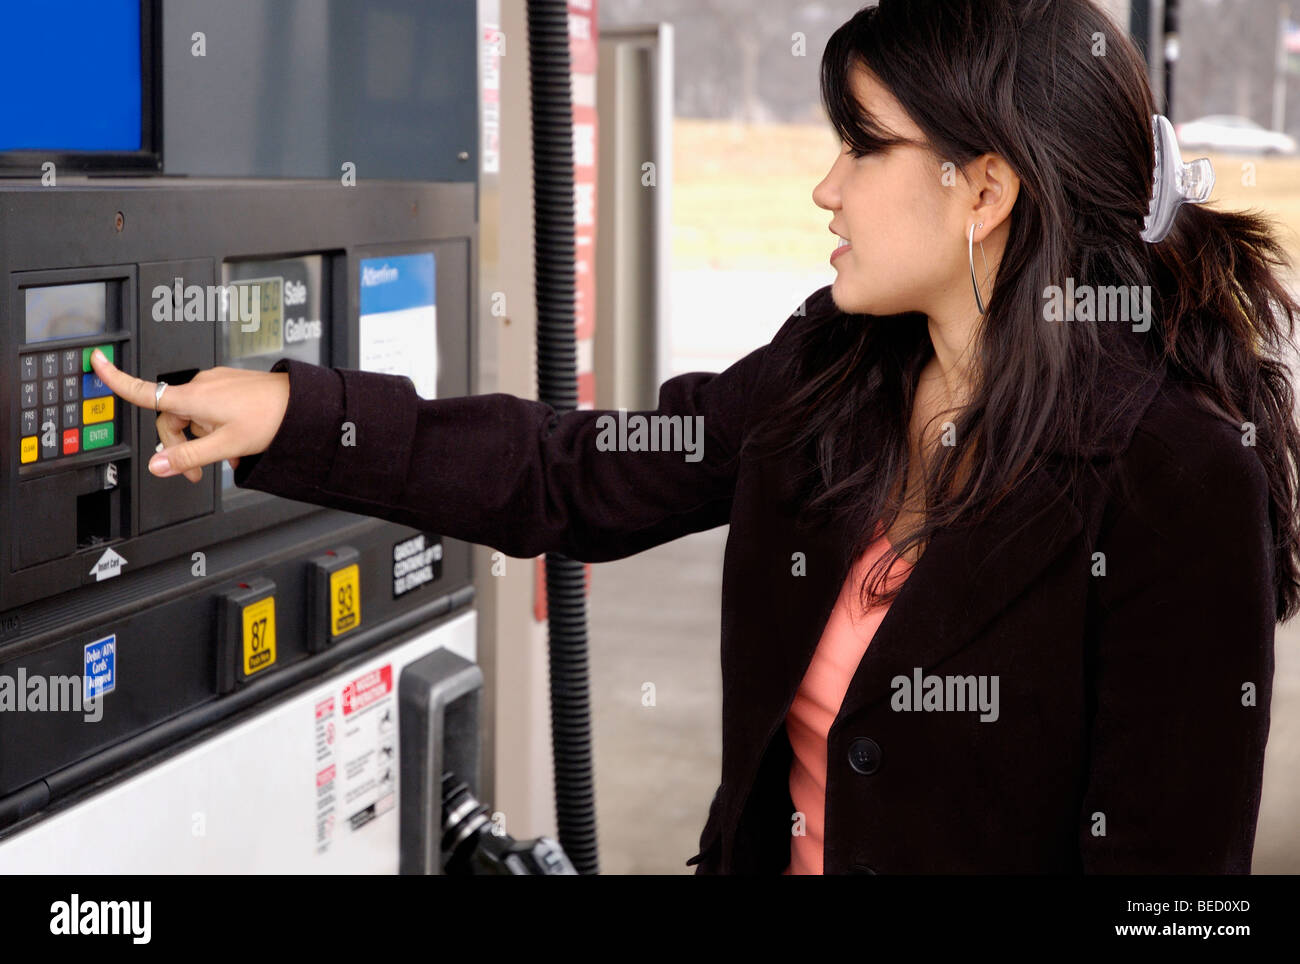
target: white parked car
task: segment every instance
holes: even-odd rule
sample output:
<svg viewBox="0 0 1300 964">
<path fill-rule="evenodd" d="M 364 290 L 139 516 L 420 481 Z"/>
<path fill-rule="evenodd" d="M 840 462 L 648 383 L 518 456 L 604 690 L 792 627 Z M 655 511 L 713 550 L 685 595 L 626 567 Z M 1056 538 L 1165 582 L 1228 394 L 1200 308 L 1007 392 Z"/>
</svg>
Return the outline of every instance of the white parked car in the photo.
<svg viewBox="0 0 1300 964">
<path fill-rule="evenodd" d="M 1298 149 L 1296 139 L 1282 132 L 1269 130 L 1246 118 L 1232 115 L 1213 115 L 1174 125 L 1181 149 L 1196 148 L 1227 152 L 1274 154 L 1296 154 Z"/>
</svg>

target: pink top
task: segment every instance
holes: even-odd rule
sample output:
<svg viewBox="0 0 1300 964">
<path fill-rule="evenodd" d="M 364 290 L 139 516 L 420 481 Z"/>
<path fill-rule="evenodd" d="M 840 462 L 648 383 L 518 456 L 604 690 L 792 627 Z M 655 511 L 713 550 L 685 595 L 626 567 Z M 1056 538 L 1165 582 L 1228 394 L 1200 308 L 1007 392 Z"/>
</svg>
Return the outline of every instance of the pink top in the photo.
<svg viewBox="0 0 1300 964">
<path fill-rule="evenodd" d="M 843 586 L 785 721 L 793 755 L 789 778 L 790 793 L 796 810 L 804 815 L 806 835 L 792 834 L 791 861 L 784 874 L 823 874 L 824 812 L 827 767 L 826 740 L 850 683 L 871 640 L 890 606 L 880 603 L 863 612 L 858 600 L 859 585 L 872 564 L 885 553 L 890 544 L 877 524 L 876 539 L 857 560 Z M 890 573 L 890 588 L 904 581 L 913 566 L 901 558 Z"/>
</svg>

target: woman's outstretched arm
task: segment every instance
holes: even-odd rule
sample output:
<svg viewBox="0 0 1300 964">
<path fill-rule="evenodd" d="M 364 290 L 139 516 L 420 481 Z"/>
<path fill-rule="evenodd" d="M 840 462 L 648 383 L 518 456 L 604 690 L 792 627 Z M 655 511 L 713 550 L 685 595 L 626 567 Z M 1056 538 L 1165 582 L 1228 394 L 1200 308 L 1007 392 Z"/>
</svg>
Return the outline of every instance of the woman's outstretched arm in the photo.
<svg viewBox="0 0 1300 964">
<path fill-rule="evenodd" d="M 655 411 L 579 410 L 559 414 L 547 404 L 502 393 L 425 400 L 405 376 L 321 367 L 283 358 L 267 373 L 220 367 L 204 371 L 187 384 L 167 387 L 160 399 L 158 429 L 166 450 L 152 457 L 149 470 L 159 475 L 182 475 L 198 483 L 204 466 L 230 460 L 237 484 L 296 500 L 382 518 L 526 557 L 553 550 L 585 562 L 615 559 L 728 521 L 741 442 L 753 391 L 771 344 L 754 350 L 721 373 L 692 372 L 669 379 L 661 386 Z M 91 362 L 97 375 L 119 396 L 141 407 L 154 408 L 156 385 L 120 371 L 100 355 Z"/>
<path fill-rule="evenodd" d="M 663 542 L 728 522 L 740 444 L 752 388 L 768 348 L 764 345 L 719 374 L 694 372 L 671 378 L 661 386 L 656 411 L 578 410 L 560 414 L 544 403 L 499 393 L 428 400 L 418 397 L 409 378 L 355 370 L 325 368 L 285 359 L 274 367 L 289 374 L 290 396 L 284 419 L 266 452 L 242 459 L 235 472 L 235 483 L 290 498 L 374 516 L 527 557 L 553 550 L 582 561 L 603 561 L 627 556 Z"/>
</svg>

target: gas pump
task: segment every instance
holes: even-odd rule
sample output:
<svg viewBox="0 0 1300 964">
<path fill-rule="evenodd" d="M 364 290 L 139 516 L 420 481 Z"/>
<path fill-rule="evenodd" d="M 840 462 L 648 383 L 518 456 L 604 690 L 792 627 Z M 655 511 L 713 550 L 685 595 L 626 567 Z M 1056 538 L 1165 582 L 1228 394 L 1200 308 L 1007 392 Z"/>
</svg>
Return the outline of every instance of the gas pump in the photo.
<svg viewBox="0 0 1300 964">
<path fill-rule="evenodd" d="M 99 346 L 127 371 L 177 384 L 214 365 L 265 369 L 285 354 L 318 364 L 381 369 L 404 357 L 425 393 L 468 393 L 474 222 L 470 186 L 429 184 L 326 186 L 315 183 L 130 183 L 109 180 L 56 190 L 0 185 L 7 300 L 2 348 L 13 374 L 6 380 L 0 566 L 0 678 L 29 682 L 0 713 L 0 866 L 7 870 L 143 866 L 190 851 L 207 868 L 214 850 L 241 857 L 240 869 L 315 867 L 332 847 L 349 868 L 377 867 L 374 847 L 350 853 L 339 841 L 398 808 L 398 692 L 404 671 L 444 645 L 472 668 L 474 631 L 468 547 L 383 521 L 297 504 L 234 486 L 228 466 L 197 484 L 152 476 L 145 466 L 158 441 L 150 412 L 122 408 L 88 368 L 89 351 Z M 132 821 L 163 849 L 104 849 L 89 857 L 79 824 L 110 819 L 129 837 Z M 302 800 L 286 807 L 252 799 L 263 767 L 302 764 Z M 96 796 L 94 785 L 201 736 L 204 742 L 134 781 L 156 801 L 145 807 L 126 787 Z M 225 767 L 231 799 L 205 794 L 197 787 Z"/>
</svg>

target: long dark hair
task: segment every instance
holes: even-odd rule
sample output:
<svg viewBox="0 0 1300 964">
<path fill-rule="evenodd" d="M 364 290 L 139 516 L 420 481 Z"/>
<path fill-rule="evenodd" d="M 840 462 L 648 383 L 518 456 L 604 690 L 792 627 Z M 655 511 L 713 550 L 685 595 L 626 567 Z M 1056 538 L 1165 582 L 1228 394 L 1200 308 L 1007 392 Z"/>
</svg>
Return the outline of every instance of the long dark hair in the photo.
<svg viewBox="0 0 1300 964">
<path fill-rule="evenodd" d="M 937 164 L 951 160 L 958 170 L 989 151 L 1004 157 L 1022 180 L 1007 245 L 976 339 L 971 397 L 955 421 L 956 441 L 931 460 L 924 477 L 925 519 L 871 569 L 861 587 L 862 602 L 892 599 L 900 588 L 883 586 L 892 562 L 945 527 L 978 519 L 1052 452 L 1084 451 L 1091 430 L 1116 401 L 1097 392 L 1098 374 L 1115 365 L 1164 366 L 1169 378 L 1188 384 L 1202 405 L 1239 428 L 1251 421 L 1270 489 L 1278 620 L 1300 609 L 1295 465 L 1300 465 L 1300 441 L 1286 355 L 1300 308 L 1273 271 L 1291 265 L 1265 216 L 1184 204 L 1167 239 L 1152 246 L 1140 237 L 1153 188 L 1153 104 L 1143 60 L 1131 41 L 1089 0 L 883 0 L 844 23 L 827 43 L 821 66 L 822 100 L 834 130 L 855 152 L 887 149 L 893 142 L 848 87 L 851 68 L 864 65 L 888 88 L 926 137 Z M 757 424 L 745 444 L 759 450 L 800 452 L 792 502 L 802 516 L 828 513 L 856 533 L 855 558 L 871 543 L 874 522 L 891 528 L 901 508 L 893 493 L 908 491 L 909 423 L 918 376 L 933 352 L 924 315 L 912 312 L 881 321 L 836 310 L 825 296 L 807 325 L 796 327 L 787 384 L 796 390 Z M 1071 276 L 1079 286 L 1150 285 L 1152 322 L 1136 354 L 1099 335 L 1098 323 L 1046 324 L 1040 319 L 1043 293 Z"/>
</svg>

